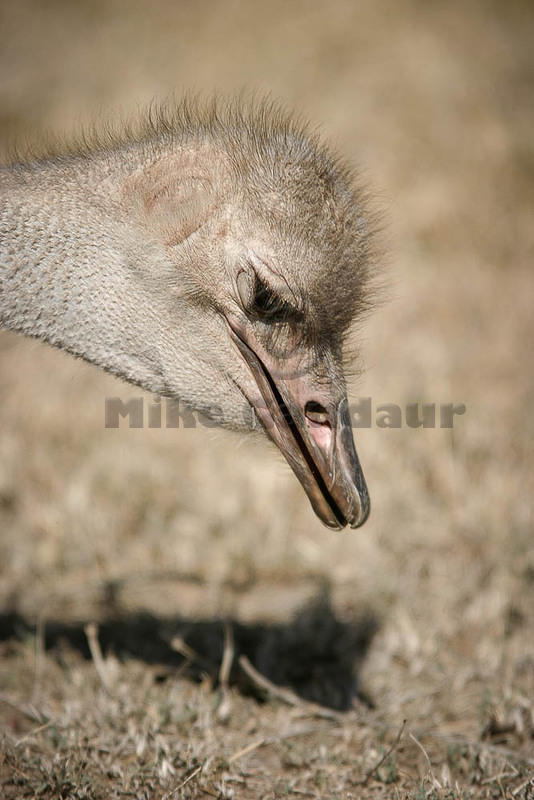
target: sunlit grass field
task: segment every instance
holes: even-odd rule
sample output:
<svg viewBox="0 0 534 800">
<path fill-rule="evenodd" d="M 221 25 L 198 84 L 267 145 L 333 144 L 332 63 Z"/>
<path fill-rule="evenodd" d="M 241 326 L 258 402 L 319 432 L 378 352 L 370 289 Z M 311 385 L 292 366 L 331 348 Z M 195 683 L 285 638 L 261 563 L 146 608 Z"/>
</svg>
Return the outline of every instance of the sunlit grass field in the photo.
<svg viewBox="0 0 534 800">
<path fill-rule="evenodd" d="M 381 288 L 375 310 L 353 333 L 360 358 L 351 398 L 372 397 L 371 427 L 354 430 L 373 505 L 370 521 L 359 531 L 330 532 L 316 520 L 297 481 L 272 446 L 209 428 L 105 429 L 105 397 L 137 398 L 140 391 L 36 342 L 5 333 L 0 336 L 1 427 L 0 446 L 0 796 L 52 798 L 505 798 L 534 798 L 534 224 L 533 10 L 528 2 L 274 2 L 35 2 L 0 3 L 0 148 L 5 157 L 52 134 L 67 140 L 95 119 L 136 116 L 149 102 L 188 90 L 231 93 L 246 86 L 277 97 L 309 118 L 360 171 L 383 216 Z M 423 402 L 465 404 L 451 428 L 410 428 L 406 423 L 406 405 Z M 402 427 L 381 428 L 377 408 L 388 403 L 401 408 Z M 350 710 L 340 712 L 343 694 L 356 687 Z"/>
</svg>

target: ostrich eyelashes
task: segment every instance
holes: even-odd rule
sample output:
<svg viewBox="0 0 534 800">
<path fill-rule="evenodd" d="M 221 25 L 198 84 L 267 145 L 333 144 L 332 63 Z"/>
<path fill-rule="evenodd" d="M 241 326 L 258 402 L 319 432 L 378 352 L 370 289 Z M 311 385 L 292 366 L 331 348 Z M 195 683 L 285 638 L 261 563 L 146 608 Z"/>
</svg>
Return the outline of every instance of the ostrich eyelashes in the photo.
<svg viewBox="0 0 534 800">
<path fill-rule="evenodd" d="M 296 308 L 283 299 L 263 282 L 256 274 L 243 271 L 237 276 L 237 289 L 245 311 L 249 314 L 267 322 L 281 322 L 299 319 L 299 313 Z"/>
<path fill-rule="evenodd" d="M 293 315 L 294 309 L 261 281 L 260 279 L 256 277 L 252 310 L 258 316 L 262 319 L 270 321 L 282 321 Z"/>
</svg>

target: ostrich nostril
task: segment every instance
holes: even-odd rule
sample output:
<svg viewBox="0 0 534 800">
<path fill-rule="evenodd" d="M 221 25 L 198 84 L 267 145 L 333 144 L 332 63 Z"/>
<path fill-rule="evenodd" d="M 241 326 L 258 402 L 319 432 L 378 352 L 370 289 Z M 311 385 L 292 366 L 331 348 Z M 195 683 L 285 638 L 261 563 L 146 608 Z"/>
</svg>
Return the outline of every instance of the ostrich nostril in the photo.
<svg viewBox="0 0 534 800">
<path fill-rule="evenodd" d="M 319 403 L 315 401 L 309 401 L 305 407 L 305 415 L 308 421 L 317 425 L 331 426 L 327 410 Z"/>
</svg>

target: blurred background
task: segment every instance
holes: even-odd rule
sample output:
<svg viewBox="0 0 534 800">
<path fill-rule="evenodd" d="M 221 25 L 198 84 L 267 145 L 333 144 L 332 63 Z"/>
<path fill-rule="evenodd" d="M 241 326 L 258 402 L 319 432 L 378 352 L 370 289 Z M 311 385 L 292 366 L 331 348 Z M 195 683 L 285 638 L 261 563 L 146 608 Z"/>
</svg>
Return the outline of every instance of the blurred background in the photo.
<svg viewBox="0 0 534 800">
<path fill-rule="evenodd" d="M 0 149 L 6 159 L 11 146 L 41 141 L 48 132 L 66 139 L 97 119 L 134 116 L 152 101 L 191 90 L 228 93 L 247 87 L 270 93 L 309 118 L 362 174 L 383 213 L 386 234 L 385 291 L 376 311 L 356 332 L 364 369 L 351 394 L 403 407 L 403 427 L 387 430 L 375 426 L 354 433 L 374 506 L 369 522 L 360 531 L 330 532 L 315 519 L 301 487 L 272 447 L 213 430 L 105 430 L 105 396 L 138 397 L 139 391 L 45 346 L 4 332 L 0 338 L 1 426 L 0 451 L 0 601 L 30 617 L 41 612 L 68 620 L 102 615 L 102 586 L 114 584 L 123 608 L 215 618 L 228 613 L 243 621 L 287 619 L 327 581 L 336 612 L 347 617 L 369 610 L 381 623 L 364 666 L 363 681 L 378 707 L 396 713 L 415 698 L 437 724 L 479 727 L 482 699 L 489 696 L 494 707 L 532 696 L 534 653 L 534 429 L 533 198 L 534 156 L 534 15 L 529 2 L 424 2 L 413 0 L 277 2 L 159 2 L 3 0 L 0 9 Z M 404 407 L 408 402 L 465 403 L 466 411 L 450 429 L 412 429 L 405 426 Z"/>
</svg>

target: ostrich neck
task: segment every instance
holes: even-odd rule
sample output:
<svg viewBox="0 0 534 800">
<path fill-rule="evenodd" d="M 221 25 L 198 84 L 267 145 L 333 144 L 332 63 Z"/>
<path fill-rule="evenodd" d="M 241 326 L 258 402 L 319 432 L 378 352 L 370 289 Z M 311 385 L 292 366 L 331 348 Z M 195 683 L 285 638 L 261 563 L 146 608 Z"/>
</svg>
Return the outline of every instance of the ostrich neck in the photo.
<svg viewBox="0 0 534 800">
<path fill-rule="evenodd" d="M 121 189 L 124 178 L 140 165 L 140 156 L 117 154 L 111 158 L 90 157 L 70 158 L 34 164 L 0 167 L 0 326 L 46 341 L 145 388 L 160 392 L 167 388 L 151 343 L 162 337 L 165 321 L 160 294 L 171 269 L 159 244 L 148 240 L 139 227 L 132 224 L 122 206 Z M 180 283 L 175 270 L 171 279 Z M 174 327 L 180 322 L 175 316 Z"/>
</svg>

